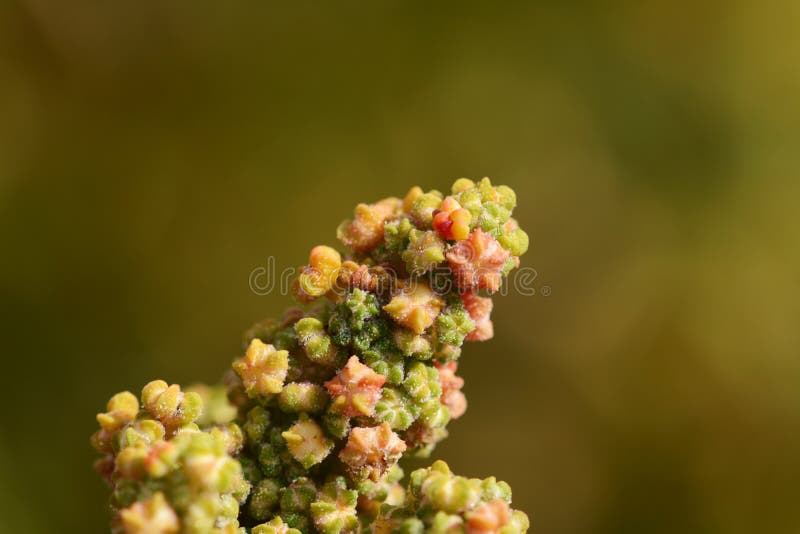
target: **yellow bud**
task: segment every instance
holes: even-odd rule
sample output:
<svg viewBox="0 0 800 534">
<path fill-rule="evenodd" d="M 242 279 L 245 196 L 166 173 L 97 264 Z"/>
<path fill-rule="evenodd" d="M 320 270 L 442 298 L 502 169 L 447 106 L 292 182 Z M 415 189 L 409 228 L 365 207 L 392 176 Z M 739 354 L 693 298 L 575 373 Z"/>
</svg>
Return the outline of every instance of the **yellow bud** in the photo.
<svg viewBox="0 0 800 534">
<path fill-rule="evenodd" d="M 128 423 L 134 420 L 138 414 L 139 408 L 139 402 L 132 393 L 126 391 L 117 394 L 112 397 L 107 404 L 107 412 L 97 414 L 97 420 L 103 430 L 109 432 L 113 432 Z"/>
<path fill-rule="evenodd" d="M 410 213 L 413 207 L 414 202 L 417 198 L 423 194 L 423 190 L 418 186 L 413 186 L 409 191 L 403 200 L 402 206 L 405 213 Z"/>
<path fill-rule="evenodd" d="M 459 178 L 452 184 L 451 188 L 452 194 L 457 194 L 466 190 L 471 189 L 475 187 L 475 183 L 471 180 L 466 178 Z"/>
</svg>

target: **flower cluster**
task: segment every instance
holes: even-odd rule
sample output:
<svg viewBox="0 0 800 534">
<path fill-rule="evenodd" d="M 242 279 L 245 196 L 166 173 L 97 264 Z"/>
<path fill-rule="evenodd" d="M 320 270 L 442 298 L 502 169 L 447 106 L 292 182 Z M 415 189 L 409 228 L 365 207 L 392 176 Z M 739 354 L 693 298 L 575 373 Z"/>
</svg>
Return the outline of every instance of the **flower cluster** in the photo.
<svg viewBox="0 0 800 534">
<path fill-rule="evenodd" d="M 529 239 L 510 215 L 517 201 L 513 191 L 484 179 L 478 182 L 459 178 L 448 195 L 413 187 L 404 199 L 390 198 L 357 206 L 353 219 L 341 223 L 336 234 L 349 251 L 342 253 L 328 246 L 315 246 L 291 287 L 302 307 L 289 309 L 280 320 L 265 320 L 246 332 L 242 356 L 234 360 L 221 388 L 197 386 L 186 391 L 158 380 L 146 385 L 139 400 L 129 392 L 115 395 L 98 418 L 101 428 L 91 439 L 102 456 L 96 465 L 112 486 L 113 529 L 127 533 L 215 532 L 287 533 L 400 532 L 447 532 L 516 534 L 528 529 L 526 514 L 509 509 L 511 491 L 506 483 L 454 476 L 443 462 L 413 473 L 404 488 L 398 460 L 408 456 L 426 457 L 447 434 L 447 423 L 465 413 L 464 380 L 456 374 L 463 343 L 492 338 L 491 299 L 527 248 Z"/>
<path fill-rule="evenodd" d="M 95 464 L 112 486 L 111 506 L 115 513 L 111 529 L 118 532 L 197 533 L 238 533 L 239 506 L 245 502 L 250 491 L 250 484 L 244 477 L 240 463 L 233 458 L 241 451 L 244 439 L 240 426 L 230 421 L 201 427 L 196 423 L 203 408 L 202 396 L 196 392 L 182 392 L 178 385 L 168 386 L 164 381 L 153 381 L 144 387 L 140 401 L 130 392 L 119 393 L 111 398 L 107 405 L 107 411 L 96 416 L 101 428 L 91 438 L 96 450 L 103 455 Z"/>
<path fill-rule="evenodd" d="M 444 461 L 437 461 L 429 468 L 419 469 L 411 473 L 405 499 L 399 504 L 384 504 L 373 521 L 373 531 L 386 532 L 414 532 L 482 534 L 496 533 L 503 534 L 522 534 L 529 528 L 529 521 L 525 513 L 510 509 L 511 489 L 507 484 L 492 477 L 485 479 L 470 479 L 454 475 Z"/>
</svg>

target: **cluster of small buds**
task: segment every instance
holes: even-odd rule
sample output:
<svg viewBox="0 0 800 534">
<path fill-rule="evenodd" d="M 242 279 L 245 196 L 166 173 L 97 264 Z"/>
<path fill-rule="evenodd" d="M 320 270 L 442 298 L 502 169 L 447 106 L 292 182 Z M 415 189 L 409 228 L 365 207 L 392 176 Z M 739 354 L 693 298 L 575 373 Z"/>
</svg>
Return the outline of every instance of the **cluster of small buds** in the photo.
<svg viewBox="0 0 800 534">
<path fill-rule="evenodd" d="M 499 482 L 493 477 L 485 479 L 470 479 L 452 474 L 446 463 L 437 460 L 431 467 L 417 470 L 411 473 L 405 499 L 401 505 L 384 504 L 373 523 L 380 525 L 381 532 L 407 532 L 485 534 L 493 533 L 506 534 L 518 534 L 526 532 L 529 527 L 529 521 L 525 513 L 510 509 L 511 489 L 505 482 Z"/>
<path fill-rule="evenodd" d="M 92 441 L 97 451 L 103 455 L 96 465 L 112 486 L 112 531 L 130 534 L 163 533 L 211 533 L 226 534 L 239 532 L 239 506 L 246 501 L 250 487 L 235 456 L 241 451 L 245 438 L 240 427 L 230 420 L 201 427 L 196 423 L 203 409 L 202 396 L 196 392 L 183 392 L 178 385 L 168 386 L 164 381 L 152 381 L 143 388 L 140 402 L 131 392 L 116 394 L 108 403 L 106 412 L 98 414 L 99 431 L 94 434 Z M 232 420 L 237 414 L 228 410 Z"/>
<path fill-rule="evenodd" d="M 483 341 L 493 336 L 491 292 L 497 291 L 528 246 L 528 238 L 511 216 L 517 198 L 509 187 L 495 186 L 486 178 L 478 182 L 457 179 L 448 195 L 413 187 L 404 199 L 390 198 L 357 206 L 353 219 L 340 224 L 336 234 L 349 251 L 342 253 L 328 246 L 315 246 L 291 287 L 302 307 L 289 309 L 280 320 L 262 321 L 246 333 L 242 356 L 234 360 L 221 388 L 195 387 L 185 391 L 159 380 L 146 385 L 140 402 L 128 392 L 114 396 L 98 419 L 101 428 L 92 440 L 104 457 L 97 465 L 113 486 L 114 525 L 122 532 L 250 532 L 254 534 L 292 534 L 360 532 L 448 532 L 517 534 L 527 529 L 527 517 L 509 508 L 510 490 L 503 482 L 455 477 L 443 462 L 413 473 L 407 489 L 399 483 L 403 473 L 398 464 L 403 457 L 426 457 L 447 434 L 446 424 L 464 414 L 467 406 L 456 364 L 465 341 Z"/>
</svg>

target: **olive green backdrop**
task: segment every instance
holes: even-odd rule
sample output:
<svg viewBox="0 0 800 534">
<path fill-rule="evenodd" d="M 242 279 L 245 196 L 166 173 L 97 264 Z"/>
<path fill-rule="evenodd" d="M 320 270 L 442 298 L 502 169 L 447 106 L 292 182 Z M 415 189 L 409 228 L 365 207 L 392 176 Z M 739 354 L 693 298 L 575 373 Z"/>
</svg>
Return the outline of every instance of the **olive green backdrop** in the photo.
<svg viewBox="0 0 800 534">
<path fill-rule="evenodd" d="M 535 296 L 511 294 L 495 302 L 496 339 L 467 347 L 462 362 L 470 408 L 435 454 L 468 476 L 495 475 L 513 484 L 515 505 L 528 512 L 538 533 L 792 533 L 800 531 L 800 303 L 800 55 L 800 4 L 794 1 L 527 2 L 523 3 L 355 2 L 276 4 L 264 2 L 113 2 L 13 0 L 0 6 L 0 278 L 3 371 L 0 443 L 0 532 L 104 532 L 105 488 L 91 470 L 93 417 L 111 394 L 158 377 L 174 382 L 215 381 L 239 350 L 240 335 L 253 321 L 278 313 L 291 302 L 287 295 L 256 295 L 247 286 L 250 273 L 274 255 L 278 269 L 301 264 L 313 244 L 335 244 L 335 227 L 358 202 L 404 194 L 411 185 L 445 189 L 454 178 L 488 176 L 517 190 L 519 219 L 534 244 L 522 262 L 536 269 Z"/>
</svg>

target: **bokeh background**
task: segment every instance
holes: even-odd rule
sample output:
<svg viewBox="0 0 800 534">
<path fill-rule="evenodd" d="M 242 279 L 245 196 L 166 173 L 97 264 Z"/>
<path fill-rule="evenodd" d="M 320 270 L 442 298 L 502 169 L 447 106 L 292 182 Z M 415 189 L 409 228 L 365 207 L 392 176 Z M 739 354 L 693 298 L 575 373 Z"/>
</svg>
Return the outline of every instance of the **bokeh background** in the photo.
<svg viewBox="0 0 800 534">
<path fill-rule="evenodd" d="M 496 339 L 469 347 L 462 362 L 470 408 L 435 454 L 461 473 L 507 479 L 538 533 L 795 533 L 800 531 L 800 179 L 800 3 L 747 1 L 541 2 L 509 3 L 357 2 L 277 4 L 262 2 L 115 2 L 12 0 L 0 6 L 0 280 L 3 369 L 0 448 L 0 532 L 104 532 L 106 490 L 91 470 L 93 417 L 112 393 L 159 377 L 175 382 L 215 381 L 240 349 L 240 333 L 257 319 L 281 313 L 290 297 L 251 293 L 247 277 L 273 255 L 279 268 L 301 264 L 314 243 L 335 244 L 334 228 L 360 202 L 403 193 L 413 184 L 444 190 L 454 178 L 489 176 L 519 192 L 518 217 L 534 244 L 522 261 L 537 270 L 536 296 L 510 294 L 495 304 Z"/>
</svg>

